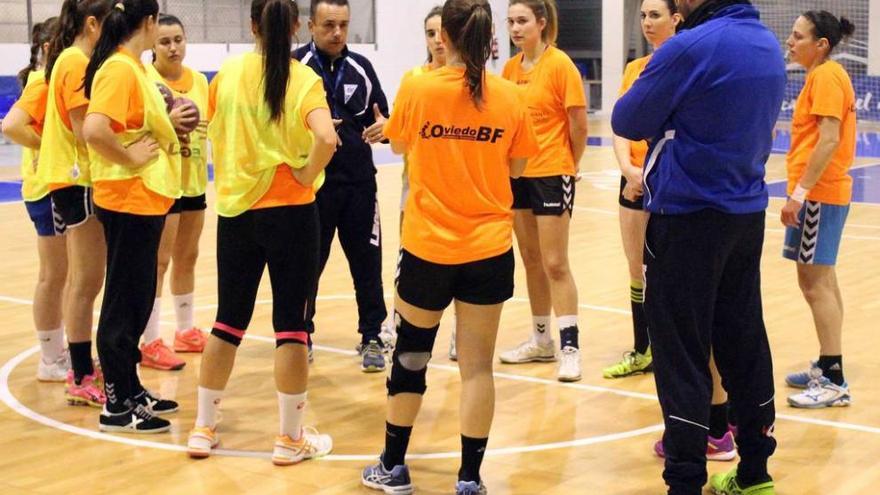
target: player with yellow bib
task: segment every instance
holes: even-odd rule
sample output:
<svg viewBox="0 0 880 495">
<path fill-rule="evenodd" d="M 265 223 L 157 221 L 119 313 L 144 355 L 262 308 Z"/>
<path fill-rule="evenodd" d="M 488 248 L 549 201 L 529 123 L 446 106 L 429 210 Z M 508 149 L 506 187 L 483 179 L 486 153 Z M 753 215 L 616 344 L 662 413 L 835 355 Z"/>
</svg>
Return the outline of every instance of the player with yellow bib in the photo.
<svg viewBox="0 0 880 495">
<path fill-rule="evenodd" d="M 307 345 L 309 332 L 305 319 L 318 286 L 319 226 L 315 194 L 323 179 L 323 172 L 335 150 L 337 139 L 321 79 L 306 65 L 291 59 L 291 39 L 298 25 L 298 6 L 291 0 L 254 0 L 251 5 L 251 22 L 256 41 L 256 51 L 228 59 L 211 83 L 209 94 L 209 131 L 215 168 L 216 208 L 218 214 L 217 255 L 219 308 L 203 357 L 199 377 L 197 419 L 186 446 L 191 457 L 208 457 L 218 442 L 216 429 L 218 407 L 229 379 L 238 347 L 250 323 L 259 286 L 266 266 L 272 283 L 273 323 L 276 338 L 275 369 L 284 371 L 275 374 L 281 431 L 275 440 L 272 458 L 275 465 L 288 465 L 327 454 L 332 448 L 331 438 L 303 426 L 309 370 Z"/>
<path fill-rule="evenodd" d="M 107 275 L 97 337 L 98 351 L 104 373 L 107 400 L 99 420 L 100 430 L 124 433 L 156 433 L 169 430 L 170 422 L 158 416 L 178 411 L 177 402 L 158 399 L 143 387 L 137 375 L 137 365 L 140 360 L 137 343 L 149 318 L 156 290 L 157 253 L 166 214 L 181 193 L 180 145 L 162 96 L 140 60 L 140 55 L 154 46 L 157 35 L 158 3 L 154 0 L 127 0 L 116 3 L 104 22 L 104 27 L 86 71 L 85 92 L 90 101 L 82 132 L 89 146 L 96 213 L 102 224 L 107 244 Z"/>
</svg>

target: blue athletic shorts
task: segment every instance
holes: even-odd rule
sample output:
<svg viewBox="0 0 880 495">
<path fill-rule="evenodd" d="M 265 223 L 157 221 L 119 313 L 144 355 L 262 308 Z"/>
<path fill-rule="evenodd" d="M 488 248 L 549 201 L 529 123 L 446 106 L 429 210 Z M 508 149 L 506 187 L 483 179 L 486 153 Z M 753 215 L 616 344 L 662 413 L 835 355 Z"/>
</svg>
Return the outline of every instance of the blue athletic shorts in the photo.
<svg viewBox="0 0 880 495">
<path fill-rule="evenodd" d="M 835 265 L 841 241 L 843 230 L 848 214 L 850 206 L 833 205 L 806 200 L 799 214 L 800 226 L 796 228 L 788 227 L 786 230 L 783 257 L 804 264 L 829 265 Z"/>
<path fill-rule="evenodd" d="M 55 210 L 51 195 L 47 195 L 41 199 L 33 202 L 25 201 L 26 208 L 31 219 L 35 226 L 38 236 L 43 237 L 50 237 L 63 235 L 66 230 L 66 226 L 60 215 Z"/>
</svg>

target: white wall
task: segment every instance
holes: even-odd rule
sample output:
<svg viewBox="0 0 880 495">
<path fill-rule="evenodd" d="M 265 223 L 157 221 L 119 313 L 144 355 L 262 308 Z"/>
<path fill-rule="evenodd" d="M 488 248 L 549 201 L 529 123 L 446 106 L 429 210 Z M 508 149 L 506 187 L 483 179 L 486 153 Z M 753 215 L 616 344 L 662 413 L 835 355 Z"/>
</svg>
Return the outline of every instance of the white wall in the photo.
<svg viewBox="0 0 880 495">
<path fill-rule="evenodd" d="M 869 5 L 869 28 L 868 41 L 869 45 L 868 54 L 868 75 L 880 76 L 880 0 L 870 0 Z"/>
<path fill-rule="evenodd" d="M 367 57 L 373 64 L 390 103 L 396 93 L 402 75 L 412 67 L 424 63 L 426 54 L 423 30 L 423 18 L 434 5 L 442 4 L 442 0 L 376 0 L 377 38 L 375 45 L 350 45 L 350 49 Z M 250 45 L 230 44 L 190 44 L 186 64 L 200 71 L 216 71 L 228 55 L 250 50 Z M 490 61 L 490 70 L 499 74 L 509 56 L 509 39 L 506 27 L 507 0 L 490 0 L 498 38 L 501 58 L 497 61 Z M 0 44 L 0 76 L 15 75 L 29 60 L 29 46 L 22 44 Z"/>
</svg>

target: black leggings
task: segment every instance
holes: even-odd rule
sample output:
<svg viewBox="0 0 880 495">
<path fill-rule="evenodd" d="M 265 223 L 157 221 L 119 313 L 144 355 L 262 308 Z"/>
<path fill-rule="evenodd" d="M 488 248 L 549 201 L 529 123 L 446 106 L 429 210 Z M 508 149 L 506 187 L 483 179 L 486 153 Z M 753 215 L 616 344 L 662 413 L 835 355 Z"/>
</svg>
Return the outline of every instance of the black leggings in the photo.
<svg viewBox="0 0 880 495">
<path fill-rule="evenodd" d="M 142 389 L 135 367 L 141 360 L 138 343 L 148 321 L 154 303 L 157 280 L 157 254 L 166 216 L 147 216 L 116 212 L 96 207 L 97 216 L 103 227 L 107 248 L 107 265 L 105 286 L 97 333 L 97 349 L 105 379 L 105 391 L 110 409 L 117 409 L 127 400 L 139 394 Z"/>
<path fill-rule="evenodd" d="M 319 239 L 317 208 L 314 203 L 303 205 L 250 210 L 235 217 L 219 217 L 217 237 L 217 259 L 219 306 L 212 334 L 225 341 L 237 346 L 243 337 L 252 317 L 256 297 L 264 269 L 268 265 L 273 297 L 273 325 L 278 346 L 287 343 L 306 344 L 310 332 L 305 323 L 305 316 L 317 290 Z"/>
</svg>

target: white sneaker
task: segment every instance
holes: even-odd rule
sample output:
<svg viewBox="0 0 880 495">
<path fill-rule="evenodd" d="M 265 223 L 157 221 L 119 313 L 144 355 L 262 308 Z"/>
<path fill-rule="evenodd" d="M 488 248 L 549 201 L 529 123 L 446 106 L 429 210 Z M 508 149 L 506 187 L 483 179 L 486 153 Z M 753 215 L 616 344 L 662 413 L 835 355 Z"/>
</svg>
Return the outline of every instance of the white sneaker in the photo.
<svg viewBox="0 0 880 495">
<path fill-rule="evenodd" d="M 817 409 L 828 407 L 842 407 L 849 406 L 852 399 L 846 382 L 841 387 L 831 382 L 822 382 L 816 379 L 810 381 L 807 389 L 801 392 L 792 395 L 788 397 L 788 402 L 790 406 L 797 408 Z"/>
<path fill-rule="evenodd" d="M 567 346 L 562 349 L 560 362 L 557 374 L 558 380 L 562 382 L 573 382 L 581 380 L 581 362 L 579 349 L 571 346 Z"/>
<path fill-rule="evenodd" d="M 195 458 L 205 458 L 210 456 L 212 449 L 216 448 L 220 442 L 219 437 L 216 432 L 216 428 L 204 427 L 200 427 L 196 426 L 190 431 L 187 443 L 187 452 L 190 457 Z"/>
<path fill-rule="evenodd" d="M 39 362 L 36 376 L 38 381 L 45 382 L 65 382 L 68 372 L 71 368 L 71 364 L 69 352 L 66 348 L 56 361 L 51 363 L 47 363 L 41 358 Z"/>
<path fill-rule="evenodd" d="M 533 338 L 520 344 L 516 347 L 510 350 L 502 352 L 499 356 L 501 362 L 508 364 L 518 364 L 532 362 L 552 362 L 556 360 L 555 349 L 555 345 L 552 340 L 546 345 L 540 344 Z"/>
<path fill-rule="evenodd" d="M 333 444 L 331 437 L 325 434 L 319 434 L 317 430 L 311 427 L 303 427 L 300 439 L 295 441 L 288 435 L 280 435 L 276 438 L 272 458 L 273 463 L 280 466 L 291 465 L 307 459 L 317 458 L 326 455 L 332 450 Z"/>
<path fill-rule="evenodd" d="M 456 338 L 456 330 L 457 329 L 453 328 L 451 334 L 448 353 L 448 356 L 451 361 L 457 361 Z"/>
</svg>

